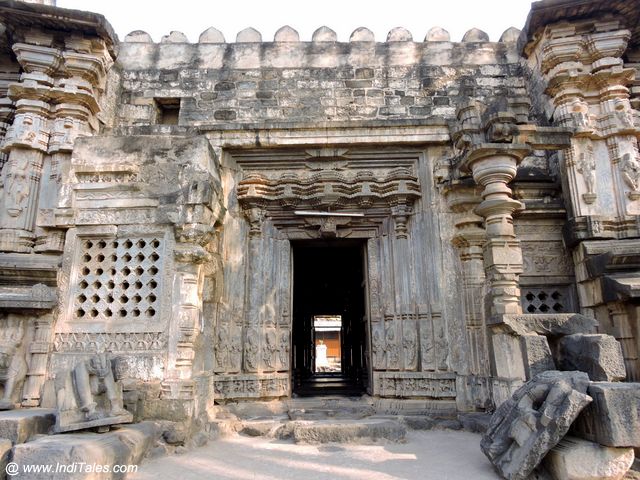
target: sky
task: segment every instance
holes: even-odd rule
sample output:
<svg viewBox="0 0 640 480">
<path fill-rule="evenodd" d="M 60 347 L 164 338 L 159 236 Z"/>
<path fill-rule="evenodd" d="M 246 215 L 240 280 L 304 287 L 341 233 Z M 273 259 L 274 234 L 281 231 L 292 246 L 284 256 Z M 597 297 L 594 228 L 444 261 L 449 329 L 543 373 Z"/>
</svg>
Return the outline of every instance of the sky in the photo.
<svg viewBox="0 0 640 480">
<path fill-rule="evenodd" d="M 275 32 L 283 25 L 289 25 L 298 31 L 302 41 L 310 41 L 313 32 L 324 24 L 337 32 L 338 41 L 348 41 L 352 31 L 361 26 L 367 27 L 374 32 L 376 41 L 385 41 L 388 31 L 397 26 L 406 27 L 412 33 L 414 41 L 422 41 L 430 27 L 439 26 L 450 32 L 452 41 L 459 41 L 468 29 L 476 27 L 487 32 L 491 41 L 497 41 L 504 30 L 510 27 L 523 28 L 532 0 L 293 0 L 57 0 L 57 6 L 102 13 L 112 25 L 121 41 L 132 30 L 145 30 L 157 42 L 172 30 L 182 31 L 191 42 L 197 42 L 200 33 L 212 26 L 223 32 L 227 42 L 234 42 L 238 31 L 251 26 L 261 32 L 264 41 L 272 41 Z"/>
</svg>

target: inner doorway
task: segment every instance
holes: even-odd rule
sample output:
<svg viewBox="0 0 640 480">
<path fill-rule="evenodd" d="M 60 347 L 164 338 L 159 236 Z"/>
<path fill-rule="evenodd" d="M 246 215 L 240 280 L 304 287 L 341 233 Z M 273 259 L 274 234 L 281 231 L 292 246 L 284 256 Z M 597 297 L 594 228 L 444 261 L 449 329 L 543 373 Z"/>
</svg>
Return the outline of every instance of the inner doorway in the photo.
<svg viewBox="0 0 640 480">
<path fill-rule="evenodd" d="M 292 347 L 294 381 L 293 392 L 298 395 L 361 395 L 367 386 L 366 331 L 364 258 L 365 244 L 359 240 L 336 240 L 292 241 L 294 270 L 293 281 L 293 316 Z"/>
</svg>

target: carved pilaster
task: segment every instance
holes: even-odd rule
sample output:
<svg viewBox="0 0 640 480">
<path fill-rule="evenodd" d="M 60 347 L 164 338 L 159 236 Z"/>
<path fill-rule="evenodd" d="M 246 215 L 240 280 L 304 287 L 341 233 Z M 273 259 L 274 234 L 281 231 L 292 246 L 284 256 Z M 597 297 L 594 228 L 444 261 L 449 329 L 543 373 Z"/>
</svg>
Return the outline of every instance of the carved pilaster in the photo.
<svg viewBox="0 0 640 480">
<path fill-rule="evenodd" d="M 461 263 L 463 279 L 463 291 L 465 318 L 465 325 L 469 347 L 469 366 L 470 373 L 478 375 L 486 375 L 490 374 L 486 323 L 483 299 L 486 280 L 484 265 L 483 247 L 487 239 L 483 225 L 484 219 L 473 212 L 480 201 L 479 188 L 473 187 L 454 186 L 446 193 L 449 207 L 459 215 L 455 222 L 456 234 L 453 239 L 453 244 L 457 248 Z"/>
<path fill-rule="evenodd" d="M 24 71 L 21 77 L 21 83 L 13 83 L 8 86 L 8 96 L 15 103 L 16 109 L 13 123 L 7 130 L 2 147 L 3 151 L 8 154 L 7 166 L 3 170 L 3 180 L 4 188 L 2 202 L 0 206 L 0 251 L 30 252 L 33 246 L 35 237 L 34 230 L 38 204 L 38 196 L 44 157 L 48 148 L 50 107 L 48 100 L 49 93 L 53 80 L 52 76 L 61 65 L 61 55 L 58 49 L 37 45 L 18 43 L 12 46 L 16 56 Z"/>
<path fill-rule="evenodd" d="M 173 278 L 173 308 L 169 330 L 169 344 L 166 376 L 162 383 L 162 398 L 175 400 L 180 399 L 193 401 L 195 392 L 195 382 L 193 378 L 193 364 L 195 356 L 195 342 L 202 329 L 202 310 L 205 264 L 212 262 L 212 256 L 206 248 L 213 238 L 213 226 L 218 221 L 219 207 L 213 200 L 217 192 L 211 175 L 200 172 L 197 178 L 189 182 L 183 198 L 180 222 L 176 224 L 174 231 L 178 242 L 174 251 L 175 271 Z"/>
<path fill-rule="evenodd" d="M 22 396 L 22 405 L 26 407 L 35 407 L 40 404 L 41 392 L 46 378 L 49 350 L 52 343 L 52 321 L 49 315 L 37 319 L 34 323 L 34 338 L 28 347 L 28 367 L 27 374 Z"/>
<path fill-rule="evenodd" d="M 75 141 L 78 137 L 91 135 L 97 132 L 98 128 L 97 114 L 99 113 L 98 100 L 103 90 L 107 70 L 112 65 L 112 60 L 102 40 L 93 40 L 71 37 L 66 39 L 60 69 L 61 77 L 56 79 L 51 91 L 51 105 L 50 138 L 48 148 L 50 157 L 46 159 L 45 169 L 48 175 L 43 181 L 42 195 L 39 206 L 43 213 L 38 220 L 37 237 L 34 251 L 39 252 L 61 252 L 63 248 L 64 230 L 53 228 L 47 220 L 47 213 L 59 206 L 62 181 L 69 169 L 70 158 Z"/>
</svg>

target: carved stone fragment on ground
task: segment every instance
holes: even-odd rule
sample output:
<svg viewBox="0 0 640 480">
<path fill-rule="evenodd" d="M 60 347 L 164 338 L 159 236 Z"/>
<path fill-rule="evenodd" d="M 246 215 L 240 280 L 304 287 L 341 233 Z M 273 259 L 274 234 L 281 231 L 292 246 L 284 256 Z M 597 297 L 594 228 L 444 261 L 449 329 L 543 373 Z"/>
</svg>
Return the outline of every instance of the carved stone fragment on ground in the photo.
<svg viewBox="0 0 640 480">
<path fill-rule="evenodd" d="M 554 447 L 567 432 L 571 424 L 583 408 L 592 401 L 586 393 L 589 381 L 586 373 L 574 372 L 547 371 L 538 375 L 517 390 L 511 398 L 498 407 L 481 442 L 481 449 L 491 461 L 498 472 L 508 480 L 525 480 L 550 449 Z"/>
</svg>

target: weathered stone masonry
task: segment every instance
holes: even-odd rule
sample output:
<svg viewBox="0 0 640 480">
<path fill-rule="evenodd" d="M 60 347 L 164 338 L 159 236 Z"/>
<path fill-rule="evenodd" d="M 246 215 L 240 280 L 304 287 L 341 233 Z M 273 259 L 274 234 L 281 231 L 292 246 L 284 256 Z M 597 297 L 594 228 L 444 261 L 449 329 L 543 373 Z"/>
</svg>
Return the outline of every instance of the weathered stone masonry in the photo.
<svg viewBox="0 0 640 480">
<path fill-rule="evenodd" d="M 365 27 L 355 31 L 348 42 L 339 42 L 329 27 L 318 28 L 310 42 L 301 42 L 295 30 L 283 26 L 271 43 L 249 28 L 230 44 L 212 27 L 194 44 L 175 31 L 155 44 L 145 32 L 131 32 L 121 43 L 101 15 L 6 0 L 0 1 L 0 130 L 3 166 L 0 211 L 0 337 L 28 367 L 11 395 L 23 407 L 55 404 L 55 378 L 96 353 L 110 352 L 125 388 L 124 404 L 137 418 L 189 419 L 204 416 L 215 402 L 284 398 L 292 395 L 292 241 L 354 238 L 366 245 L 366 389 L 372 396 L 416 400 L 432 411 L 490 411 L 524 382 L 546 368 L 558 334 L 599 332 L 614 335 L 622 344 L 628 380 L 638 380 L 637 242 L 640 193 L 640 164 L 638 144 L 636 2 L 535 3 L 523 32 L 509 28 L 497 43 L 475 28 L 455 43 L 442 28 L 431 28 L 422 42 L 400 27 L 379 43 Z"/>
</svg>

